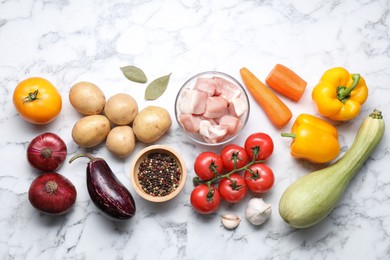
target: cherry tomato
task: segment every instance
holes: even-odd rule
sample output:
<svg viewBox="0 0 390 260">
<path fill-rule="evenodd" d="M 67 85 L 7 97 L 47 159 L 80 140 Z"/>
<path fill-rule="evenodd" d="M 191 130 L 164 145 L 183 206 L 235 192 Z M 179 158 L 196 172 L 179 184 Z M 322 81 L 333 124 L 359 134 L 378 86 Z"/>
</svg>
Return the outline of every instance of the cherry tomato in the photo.
<svg viewBox="0 0 390 260">
<path fill-rule="evenodd" d="M 252 192 L 257 193 L 264 193 L 269 191 L 272 187 L 274 183 L 274 175 L 272 170 L 266 165 L 262 163 L 257 163 L 252 165 L 246 170 L 244 174 L 245 182 L 247 186 Z"/>
<path fill-rule="evenodd" d="M 229 172 L 233 170 L 234 170 L 234 159 L 236 159 L 236 169 L 243 167 L 247 164 L 248 160 L 248 156 L 244 148 L 240 146 L 233 144 L 229 144 L 223 148 L 220 155 L 223 163 L 224 168 Z"/>
<path fill-rule="evenodd" d="M 199 154 L 195 160 L 194 165 L 194 170 L 198 177 L 203 180 L 210 180 L 214 178 L 216 174 L 215 173 L 221 174 L 223 170 L 223 164 L 221 159 L 219 155 L 213 152 L 204 152 Z"/>
<path fill-rule="evenodd" d="M 253 151 L 257 146 L 259 150 L 259 151 L 256 157 L 256 160 L 265 160 L 269 158 L 273 152 L 274 148 L 274 144 L 272 139 L 268 134 L 262 133 L 258 132 L 260 133 L 255 133 L 250 135 L 246 140 L 244 146 L 247 153 L 250 159 L 253 160 L 254 155 Z"/>
<path fill-rule="evenodd" d="M 223 178 L 219 183 L 219 187 L 218 189 L 221 197 L 226 201 L 231 203 L 235 203 L 241 201 L 245 196 L 247 192 L 247 189 L 244 178 L 240 175 L 236 173 L 234 173 L 229 176 L 229 178 Z"/>
<path fill-rule="evenodd" d="M 37 77 L 33 77 L 21 81 L 16 87 L 13 94 L 13 103 L 20 116 L 29 122 L 36 124 L 45 124 L 54 120 L 60 113 L 62 106 L 62 100 L 58 91 L 50 82 L 45 79 Z"/>
<path fill-rule="evenodd" d="M 217 189 L 212 185 L 210 187 L 210 191 L 209 188 L 206 184 L 200 184 L 194 188 L 191 194 L 190 199 L 191 204 L 195 211 L 201 214 L 209 214 L 215 212 L 219 206 L 220 202 L 220 195 Z"/>
</svg>

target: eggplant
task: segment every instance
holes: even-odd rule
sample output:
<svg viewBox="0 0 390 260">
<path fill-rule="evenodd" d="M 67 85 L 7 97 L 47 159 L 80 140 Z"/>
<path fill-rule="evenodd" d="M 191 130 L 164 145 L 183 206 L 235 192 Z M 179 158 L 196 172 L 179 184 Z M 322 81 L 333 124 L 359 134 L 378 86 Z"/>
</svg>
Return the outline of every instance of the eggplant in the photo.
<svg viewBox="0 0 390 260">
<path fill-rule="evenodd" d="M 108 217 L 115 220 L 125 220 L 130 218 L 135 215 L 136 209 L 135 202 L 130 192 L 118 179 L 112 171 L 107 163 L 104 159 L 95 157 L 89 154 L 79 154 L 70 159 L 70 163 L 77 159 L 77 158 L 86 157 L 90 159 L 88 163 L 86 171 L 87 179 L 87 189 L 92 201 L 101 212 Z"/>
</svg>

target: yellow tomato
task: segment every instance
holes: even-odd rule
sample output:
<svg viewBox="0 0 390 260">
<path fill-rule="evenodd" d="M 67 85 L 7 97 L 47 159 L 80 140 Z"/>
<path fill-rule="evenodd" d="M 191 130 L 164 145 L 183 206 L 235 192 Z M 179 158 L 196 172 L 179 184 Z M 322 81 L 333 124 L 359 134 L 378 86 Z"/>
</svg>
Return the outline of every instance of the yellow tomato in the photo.
<svg viewBox="0 0 390 260">
<path fill-rule="evenodd" d="M 35 77 L 28 78 L 19 83 L 16 87 L 13 94 L 13 102 L 16 109 L 19 112 L 20 116 L 29 122 L 36 124 L 45 124 L 54 120 L 60 113 L 62 106 L 62 99 L 57 89 L 50 82 L 43 78 Z"/>
</svg>

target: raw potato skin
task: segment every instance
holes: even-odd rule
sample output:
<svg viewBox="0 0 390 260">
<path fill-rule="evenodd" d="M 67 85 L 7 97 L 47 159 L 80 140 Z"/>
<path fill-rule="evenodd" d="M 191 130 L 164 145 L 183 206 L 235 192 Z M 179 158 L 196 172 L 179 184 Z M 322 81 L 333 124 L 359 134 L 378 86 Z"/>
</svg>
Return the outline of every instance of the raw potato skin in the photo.
<svg viewBox="0 0 390 260">
<path fill-rule="evenodd" d="M 89 82 L 80 82 L 73 85 L 70 90 L 69 95 L 69 100 L 72 106 L 80 113 L 84 115 L 94 115 L 101 114 L 103 110 L 106 103 L 106 99 L 104 94 L 100 88 L 94 84 Z"/>
<path fill-rule="evenodd" d="M 160 107 L 154 106 L 148 106 L 139 112 L 134 120 L 133 125 L 133 129 L 135 136 L 136 134 L 137 139 L 144 143 L 151 143 L 157 140 L 163 136 L 169 129 L 172 123 L 171 118 L 169 112 L 165 109 Z"/>
<path fill-rule="evenodd" d="M 127 94 L 123 93 L 119 93 L 109 98 L 104 109 L 105 114 L 110 121 L 116 125 L 128 125 L 132 123 L 138 113 L 138 105 L 135 99 L 131 96 Z"/>
<path fill-rule="evenodd" d="M 116 126 L 110 131 L 107 137 L 106 142 L 107 149 L 112 153 L 119 158 L 124 158 L 131 154 L 134 150 L 136 141 L 135 136 L 131 127 L 129 126 Z"/>
<path fill-rule="evenodd" d="M 105 116 L 101 115 L 89 115 L 91 116 L 86 116 L 77 121 L 72 130 L 72 137 L 76 144 L 82 147 L 93 147 L 103 142 L 106 138 L 109 133 L 111 128 L 110 121 Z"/>
</svg>

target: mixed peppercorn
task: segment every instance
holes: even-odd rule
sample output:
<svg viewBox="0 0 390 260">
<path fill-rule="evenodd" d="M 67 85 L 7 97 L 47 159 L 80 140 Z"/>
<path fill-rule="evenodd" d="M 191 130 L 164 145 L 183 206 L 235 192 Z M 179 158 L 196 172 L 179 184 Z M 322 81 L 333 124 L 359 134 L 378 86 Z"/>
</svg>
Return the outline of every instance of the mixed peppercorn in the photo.
<svg viewBox="0 0 390 260">
<path fill-rule="evenodd" d="M 160 197 L 166 196 L 174 191 L 179 185 L 180 180 L 181 176 L 181 170 L 177 162 L 173 157 L 168 154 L 156 152 L 155 153 L 151 153 L 141 162 L 139 166 L 138 177 L 139 182 L 143 190 L 147 193 L 153 196 Z"/>
</svg>

